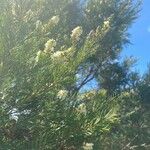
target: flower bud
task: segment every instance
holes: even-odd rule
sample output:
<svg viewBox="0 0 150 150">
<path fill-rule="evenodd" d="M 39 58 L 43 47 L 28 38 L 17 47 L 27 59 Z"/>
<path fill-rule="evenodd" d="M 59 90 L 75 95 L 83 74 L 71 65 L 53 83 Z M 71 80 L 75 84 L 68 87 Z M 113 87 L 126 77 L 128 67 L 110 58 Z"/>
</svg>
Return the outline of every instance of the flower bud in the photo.
<svg viewBox="0 0 150 150">
<path fill-rule="evenodd" d="M 82 36 L 83 31 L 81 26 L 80 26 L 76 27 L 76 28 L 72 30 L 71 39 L 74 41 L 79 41 L 81 34 Z"/>
<path fill-rule="evenodd" d="M 56 46 L 56 41 L 54 39 L 50 39 L 46 42 L 44 52 L 46 53 L 50 53 L 54 51 L 54 47 Z"/>
</svg>

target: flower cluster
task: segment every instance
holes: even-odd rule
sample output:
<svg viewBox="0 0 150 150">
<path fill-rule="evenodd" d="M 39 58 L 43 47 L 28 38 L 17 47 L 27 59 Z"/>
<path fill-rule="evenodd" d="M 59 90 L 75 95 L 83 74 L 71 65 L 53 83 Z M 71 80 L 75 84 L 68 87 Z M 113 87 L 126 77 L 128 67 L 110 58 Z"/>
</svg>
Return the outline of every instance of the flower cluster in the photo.
<svg viewBox="0 0 150 150">
<path fill-rule="evenodd" d="M 44 27 L 43 31 L 45 32 L 49 32 L 50 29 L 58 24 L 60 19 L 59 20 L 59 16 L 53 16 L 48 22 L 48 23 L 44 25 Z"/>
<path fill-rule="evenodd" d="M 112 20 L 113 19 L 113 15 L 109 16 L 103 23 L 103 30 L 106 31 L 104 30 L 108 31 L 110 29 Z"/>
<path fill-rule="evenodd" d="M 57 98 L 61 99 L 65 99 L 67 97 L 68 93 L 68 91 L 66 90 L 60 90 L 57 94 Z"/>
<path fill-rule="evenodd" d="M 54 24 L 55 25 L 57 25 L 60 19 L 59 20 L 59 16 L 53 16 L 50 20 L 50 22 Z"/>
<path fill-rule="evenodd" d="M 78 112 L 82 114 L 86 114 L 87 112 L 86 107 L 87 106 L 83 103 L 79 105 L 77 109 L 77 113 Z"/>
<path fill-rule="evenodd" d="M 125 97 L 130 97 L 130 93 L 128 92 L 124 92 L 121 94 Z"/>
<path fill-rule="evenodd" d="M 54 52 L 52 56 L 51 54 L 51 59 L 54 61 L 58 61 L 56 62 L 63 60 L 64 56 L 64 52 L 62 51 L 56 51 L 55 54 Z"/>
<path fill-rule="evenodd" d="M 82 36 L 83 31 L 81 26 L 80 26 L 76 27 L 76 28 L 72 30 L 71 39 L 74 41 L 79 41 L 81 34 Z"/>
<path fill-rule="evenodd" d="M 104 21 L 103 26 L 104 29 L 108 29 L 110 26 L 110 22 L 111 21 L 108 20 Z"/>
<path fill-rule="evenodd" d="M 100 96 L 105 97 L 107 94 L 107 90 L 103 89 L 100 89 L 99 93 L 98 91 L 99 95 L 102 95 Z"/>
<path fill-rule="evenodd" d="M 95 144 L 91 143 L 84 143 L 83 145 L 83 149 L 86 150 L 93 150 L 93 145 Z"/>
<path fill-rule="evenodd" d="M 57 25 L 60 19 L 59 20 L 59 16 L 53 16 L 49 21 L 47 25 L 44 27 L 48 29 L 49 27 L 53 27 L 53 26 Z"/>
<path fill-rule="evenodd" d="M 54 51 L 54 47 L 56 46 L 56 41 L 54 39 L 50 39 L 46 42 L 44 52 L 46 53 L 50 53 Z"/>
<path fill-rule="evenodd" d="M 69 55 L 73 53 L 72 48 L 69 48 L 69 49 L 61 51 L 57 51 L 51 55 L 52 60 L 54 61 L 61 62 L 65 60 L 66 60 L 67 56 L 71 56 Z"/>
</svg>

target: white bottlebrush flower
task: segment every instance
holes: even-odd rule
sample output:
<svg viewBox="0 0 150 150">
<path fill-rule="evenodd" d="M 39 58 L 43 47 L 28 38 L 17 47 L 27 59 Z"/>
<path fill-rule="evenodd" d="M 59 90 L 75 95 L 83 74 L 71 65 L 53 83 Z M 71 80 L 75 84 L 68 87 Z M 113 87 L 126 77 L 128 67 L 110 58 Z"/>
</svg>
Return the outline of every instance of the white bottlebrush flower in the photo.
<svg viewBox="0 0 150 150">
<path fill-rule="evenodd" d="M 79 40 L 81 35 L 82 35 L 83 31 L 81 26 L 79 26 L 74 29 L 72 31 L 71 37 L 73 41 L 78 41 Z"/>
<path fill-rule="evenodd" d="M 57 98 L 62 99 L 66 98 L 68 94 L 68 91 L 66 90 L 60 90 L 57 94 Z"/>
<path fill-rule="evenodd" d="M 103 30 L 109 30 L 111 26 L 111 21 L 113 17 L 113 15 L 110 16 L 106 19 L 105 20 L 103 23 Z"/>
<path fill-rule="evenodd" d="M 129 97 L 130 95 L 130 93 L 128 92 L 124 92 L 121 94 L 125 97 Z"/>
<path fill-rule="evenodd" d="M 69 48 L 66 50 L 57 51 L 51 55 L 51 59 L 54 61 L 58 62 L 62 62 L 67 61 L 68 58 L 74 55 L 72 55 L 73 53 L 73 49 L 71 48 Z"/>
<path fill-rule="evenodd" d="M 91 143 L 84 143 L 83 145 L 83 149 L 86 150 L 93 150 L 93 145 L 95 144 Z"/>
<path fill-rule="evenodd" d="M 100 89 L 99 94 L 103 97 L 107 95 L 107 90 L 103 89 Z"/>
<path fill-rule="evenodd" d="M 104 29 L 106 29 L 110 27 L 110 23 L 109 20 L 105 20 L 107 21 L 104 21 L 103 26 Z"/>
<path fill-rule="evenodd" d="M 56 41 L 54 39 L 50 39 L 46 42 L 44 52 L 46 53 L 50 53 L 54 51 L 54 47 L 56 46 Z"/>
<path fill-rule="evenodd" d="M 51 55 L 52 60 L 55 61 L 59 61 L 63 60 L 64 56 L 64 52 L 62 51 L 56 51 L 55 53 Z"/>
<path fill-rule="evenodd" d="M 71 53 L 72 53 L 73 50 L 71 46 L 70 48 L 66 49 L 68 50 L 63 51 L 68 54 Z"/>
<path fill-rule="evenodd" d="M 77 109 L 78 112 L 81 113 L 86 114 L 87 112 L 86 107 L 87 106 L 83 103 L 79 105 Z"/>
<path fill-rule="evenodd" d="M 59 16 L 53 16 L 48 22 L 48 23 L 44 25 L 44 31 L 46 32 L 47 31 L 52 27 L 56 26 L 58 24 L 59 20 Z"/>
<path fill-rule="evenodd" d="M 57 25 L 60 19 L 59 20 L 59 16 L 53 16 L 50 20 L 50 22 L 56 25 Z"/>
</svg>

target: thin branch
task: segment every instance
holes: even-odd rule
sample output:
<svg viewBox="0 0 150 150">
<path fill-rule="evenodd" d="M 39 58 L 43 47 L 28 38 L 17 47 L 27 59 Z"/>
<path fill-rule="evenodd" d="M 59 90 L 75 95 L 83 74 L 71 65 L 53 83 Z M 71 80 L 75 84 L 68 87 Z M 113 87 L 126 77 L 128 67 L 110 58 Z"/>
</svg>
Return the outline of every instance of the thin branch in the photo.
<svg viewBox="0 0 150 150">
<path fill-rule="evenodd" d="M 77 88 L 76 90 L 78 92 L 84 85 L 91 81 L 91 80 L 94 79 L 95 75 L 97 72 L 98 71 L 98 67 L 94 71 L 93 68 L 90 69 L 89 73 L 85 78 L 80 84 Z M 92 73 L 94 74 L 92 75 Z M 92 75 L 92 76 L 91 75 Z M 91 77 L 90 76 L 91 76 Z"/>
</svg>

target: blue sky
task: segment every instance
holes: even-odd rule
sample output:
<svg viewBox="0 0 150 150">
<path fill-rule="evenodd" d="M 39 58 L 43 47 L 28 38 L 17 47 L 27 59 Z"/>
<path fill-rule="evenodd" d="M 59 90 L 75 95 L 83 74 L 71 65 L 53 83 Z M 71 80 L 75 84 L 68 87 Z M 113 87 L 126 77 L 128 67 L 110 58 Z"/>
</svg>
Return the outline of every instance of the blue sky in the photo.
<svg viewBox="0 0 150 150">
<path fill-rule="evenodd" d="M 122 58 L 124 58 L 127 56 L 133 56 L 138 59 L 138 60 L 133 69 L 134 70 L 138 71 L 141 75 L 145 72 L 146 72 L 148 63 L 150 63 L 150 0 L 143 0 L 143 2 L 141 10 L 137 19 L 134 23 L 129 30 L 130 35 L 131 33 L 130 40 L 132 44 L 125 47 L 121 55 Z M 89 90 L 89 89 L 97 87 L 95 80 L 93 80 L 87 84 L 83 89 L 84 90 Z"/>
<path fill-rule="evenodd" d="M 129 30 L 130 35 L 131 33 L 130 39 L 132 44 L 124 48 L 124 51 L 123 51 L 121 56 L 123 57 L 128 56 L 133 56 L 137 58 L 138 60 L 138 61 L 134 67 L 134 69 L 141 73 L 142 74 L 146 71 L 147 67 L 147 64 L 150 63 L 150 0 L 143 0 L 142 10 L 141 11 L 138 18 Z"/>
</svg>

